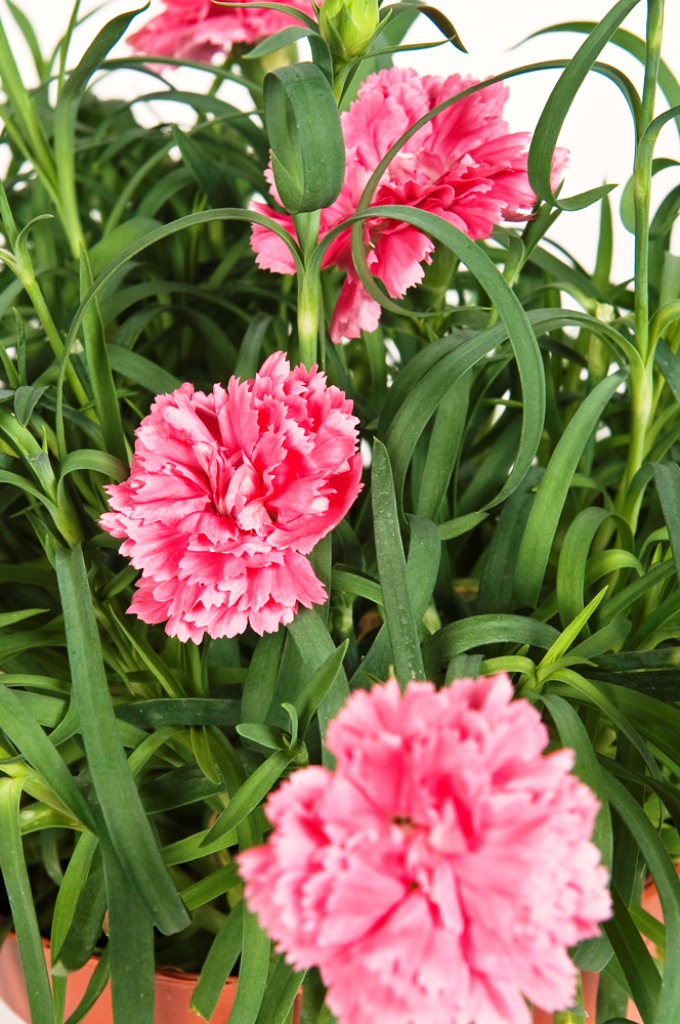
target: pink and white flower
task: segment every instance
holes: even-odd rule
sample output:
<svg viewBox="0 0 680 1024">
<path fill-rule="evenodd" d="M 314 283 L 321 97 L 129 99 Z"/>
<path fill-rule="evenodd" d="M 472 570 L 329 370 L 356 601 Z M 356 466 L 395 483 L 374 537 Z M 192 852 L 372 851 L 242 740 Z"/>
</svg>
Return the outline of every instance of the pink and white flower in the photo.
<svg viewBox="0 0 680 1024">
<path fill-rule="evenodd" d="M 309 607 L 326 599 L 326 593 L 305 555 L 342 520 L 360 490 L 361 465 L 352 403 L 314 367 L 291 369 L 283 352 L 277 352 L 267 359 L 255 379 L 242 382 L 232 376 L 225 390 L 219 383 L 207 395 L 186 382 L 174 393 L 158 396 L 137 431 L 130 476 L 123 483 L 106 487 L 112 511 L 100 517 L 102 528 L 124 541 L 120 549 L 142 573 L 129 610 L 148 623 L 167 622 L 166 633 L 198 643 L 206 633 L 215 638 L 240 634 L 249 624 L 257 633 L 270 632 L 292 621 L 300 604 Z"/>
<path fill-rule="evenodd" d="M 226 54 L 234 43 L 252 44 L 289 26 L 299 24 L 294 18 L 281 12 L 265 8 L 257 9 L 251 8 L 229 7 L 231 0 L 225 0 L 225 4 L 217 4 L 209 0 L 164 0 L 162 10 L 138 31 L 127 38 L 128 44 L 139 53 L 208 62 L 218 53 Z M 314 13 L 310 0 L 286 0 L 287 4 L 310 16 Z"/>
<path fill-rule="evenodd" d="M 570 749 L 543 754 L 549 737 L 536 709 L 525 700 L 515 700 L 508 676 L 499 676 L 460 680 L 437 692 L 431 683 L 410 682 L 402 696 L 395 680 L 354 694 L 329 727 L 327 741 L 338 762 L 334 772 L 315 765 L 295 772 L 268 800 L 265 811 L 274 828 L 266 844 L 239 854 L 247 903 L 296 969 L 317 966 L 328 989 L 328 1006 L 342 1024 L 528 1024 L 531 1018 L 526 1000 L 549 1010 L 565 1009 L 574 1001 L 576 973 L 566 948 L 598 932 L 598 922 L 611 915 L 606 872 L 590 839 L 598 804 L 592 792 L 570 773 L 575 757 Z"/>
<path fill-rule="evenodd" d="M 491 84 L 452 105 L 416 133 L 391 162 L 371 200 L 371 205 L 403 205 L 437 214 L 475 240 L 489 237 L 494 226 L 505 220 L 521 220 L 529 217 L 536 198 L 527 177 L 528 133 L 510 133 L 501 113 L 509 92 L 506 85 Z M 478 82 L 456 74 L 449 77 L 421 76 L 413 69 L 390 68 L 369 76 L 359 89 L 358 98 L 341 117 L 346 150 L 346 176 L 339 198 L 321 213 L 321 238 L 355 212 L 363 190 L 382 158 L 403 133 L 440 103 Z M 383 283 L 390 297 L 400 298 L 424 277 L 423 264 L 430 263 L 435 244 L 421 231 L 400 221 L 375 218 L 365 221 L 364 236 L 369 270 Z M 331 322 L 331 339 L 336 342 L 377 329 L 381 306 L 366 292 L 353 266 L 349 229 L 331 243 L 324 260 L 324 267 L 334 265 L 347 272 Z M 294 273 L 295 267 L 289 250 L 275 233 L 261 225 L 254 225 L 251 238 L 259 266 L 278 273 Z M 294 236 L 293 219 L 257 203 L 254 208 L 270 215 Z M 567 158 L 562 149 L 555 160 L 556 179 Z M 278 199 L 270 170 L 268 178 L 272 195 Z"/>
</svg>

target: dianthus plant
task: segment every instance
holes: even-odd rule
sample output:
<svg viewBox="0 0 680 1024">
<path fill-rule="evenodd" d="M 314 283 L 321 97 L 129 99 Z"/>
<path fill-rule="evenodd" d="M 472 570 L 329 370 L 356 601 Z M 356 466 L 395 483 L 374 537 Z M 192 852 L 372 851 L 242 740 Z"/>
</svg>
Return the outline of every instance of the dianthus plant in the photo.
<svg viewBox="0 0 680 1024">
<path fill-rule="evenodd" d="M 617 0 L 598 24 L 570 21 L 543 34 L 544 60 L 476 76 L 447 8 L 383 0 L 241 4 L 231 0 L 153 0 L 148 11 L 117 13 L 96 32 L 77 1 L 54 54 L 43 54 L 29 5 L 0 0 L 0 260 L 0 931 L 17 933 L 33 1024 L 83 1020 L 110 980 L 115 1024 L 153 1024 L 155 967 L 191 975 L 191 1008 L 210 1021 L 230 973 L 239 977 L 229 1024 L 540 1024 L 552 1013 L 675 1024 L 680 1003 L 680 890 L 673 859 L 680 854 L 680 591 L 680 266 L 673 229 L 680 206 L 677 161 L 662 149 L 679 117 L 680 86 L 662 55 L 664 0 Z M 562 127 L 583 84 L 598 74 L 627 116 L 634 159 L 619 190 L 595 180 L 579 195 L 572 184 L 590 153 L 563 147 Z M 598 249 L 578 261 L 552 240 L 556 220 L 590 207 L 600 221 Z M 508 115 L 508 99 L 520 75 L 545 99 L 536 124 Z M 96 970 L 81 1006 L 72 1005 L 65 976 L 95 956 Z M 664 926 L 640 910 L 645 884 L 657 886 Z M 433 43 L 419 54 L 403 39 L 417 16 Z M 614 255 L 622 229 L 632 234 L 634 257 L 623 272 Z M 492 2 L 488 16 L 514 20 L 508 4 Z M 628 18 L 647 8 L 643 37 Z"/>
</svg>

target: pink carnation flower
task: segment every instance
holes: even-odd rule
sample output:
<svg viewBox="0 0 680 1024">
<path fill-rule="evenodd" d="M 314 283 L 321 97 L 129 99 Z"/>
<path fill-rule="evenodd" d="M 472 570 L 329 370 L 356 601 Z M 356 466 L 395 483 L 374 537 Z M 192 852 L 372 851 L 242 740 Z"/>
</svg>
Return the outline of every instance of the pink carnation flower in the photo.
<svg viewBox="0 0 680 1024">
<path fill-rule="evenodd" d="M 111 510 L 99 522 L 112 536 L 125 539 L 120 549 L 142 573 L 129 610 L 149 624 L 167 621 L 166 633 L 199 643 L 206 633 L 215 638 L 240 634 L 249 624 L 257 633 L 270 632 L 292 621 L 300 603 L 307 607 L 324 601 L 327 593 L 304 556 L 343 518 L 360 490 L 361 459 L 357 449 L 357 430 L 351 402 L 315 368 L 291 370 L 283 352 L 277 352 L 267 359 L 253 382 L 231 378 L 226 389 L 216 383 L 209 395 L 195 390 L 188 382 L 171 394 L 158 396 L 138 429 L 130 476 L 123 483 L 107 487 Z"/>
<path fill-rule="evenodd" d="M 414 135 L 391 162 L 371 200 L 371 205 L 404 205 L 437 214 L 473 239 L 485 239 L 501 220 L 527 219 L 536 200 L 527 177 L 527 152 L 530 136 L 526 133 L 511 133 L 501 115 L 509 90 L 502 84 L 493 84 L 457 102 Z M 321 213 L 321 238 L 355 212 L 362 193 L 373 171 L 392 145 L 414 123 L 440 103 L 476 83 L 475 79 L 453 75 L 445 79 L 434 76 L 421 77 L 412 69 L 390 68 L 369 76 L 359 89 L 358 98 L 341 117 L 347 160 L 344 184 L 338 199 Z M 416 227 L 375 217 L 365 223 L 364 232 L 368 266 L 393 298 L 400 298 L 424 277 L 423 263 L 430 263 L 435 244 Z M 334 343 L 377 328 L 382 308 L 362 287 L 352 261 L 350 231 L 345 231 L 330 245 L 323 266 L 335 265 L 347 272 L 329 328 Z M 289 250 L 275 233 L 261 225 L 254 225 L 251 238 L 259 266 L 278 273 L 294 273 L 295 267 Z M 291 218 L 256 203 L 254 208 L 269 215 L 295 235 Z M 567 154 L 559 150 L 554 171 L 557 177 Z M 278 199 L 270 170 L 268 178 L 272 195 Z"/>
<path fill-rule="evenodd" d="M 566 951 L 569 946 L 598 932 L 597 923 L 611 914 L 606 874 L 590 837 L 599 805 L 591 791 L 570 773 L 574 759 L 571 749 L 542 755 L 549 737 L 536 709 L 524 700 L 512 700 L 513 690 L 507 675 L 461 680 L 438 692 L 431 683 L 409 683 L 402 697 L 396 680 L 353 695 L 328 730 L 328 745 L 338 760 L 335 772 L 316 766 L 298 770 L 269 799 L 265 810 L 274 827 L 267 844 L 239 855 L 247 903 L 297 970 L 317 966 L 328 989 L 328 1006 L 343 1024 L 529 1024 L 527 1000 L 549 1010 L 563 1009 L 573 1003 L 576 971 Z"/>
<path fill-rule="evenodd" d="M 216 53 L 227 53 L 234 43 L 254 43 L 291 25 L 300 24 L 290 16 L 267 8 L 255 9 L 221 6 L 209 0 L 164 0 L 163 9 L 137 32 L 127 38 L 127 42 L 140 53 L 209 62 Z M 287 4 L 310 16 L 314 13 L 310 0 L 286 0 Z"/>
</svg>

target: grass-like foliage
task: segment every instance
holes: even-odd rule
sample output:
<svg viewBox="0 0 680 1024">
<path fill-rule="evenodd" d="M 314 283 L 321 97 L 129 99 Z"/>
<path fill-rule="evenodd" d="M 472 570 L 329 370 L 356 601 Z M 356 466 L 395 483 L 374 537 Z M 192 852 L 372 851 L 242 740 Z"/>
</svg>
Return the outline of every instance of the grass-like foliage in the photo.
<svg viewBox="0 0 680 1024">
<path fill-rule="evenodd" d="M 516 693 L 538 707 L 554 744 L 576 750 L 576 772 L 601 801 L 593 838 L 611 875 L 614 915 L 600 935 L 571 951 L 579 968 L 601 972 L 598 1023 L 624 1018 L 631 997 L 647 1024 L 676 1024 L 680 1005 L 680 888 L 671 857 L 680 855 L 680 260 L 670 249 L 680 185 L 650 211 L 651 178 L 673 163 L 656 155 L 657 140 L 680 117 L 680 86 L 661 57 L 663 0 L 648 0 L 648 38 L 638 40 L 624 26 L 638 0 L 620 0 L 600 22 L 552 26 L 544 42 L 560 59 L 502 70 L 492 84 L 549 67 L 561 72 L 533 134 L 527 169 L 536 204 L 531 216 L 479 240 L 431 207 L 384 199 L 379 182 L 407 155 L 415 131 L 479 92 L 479 84 L 438 100 L 363 179 L 361 200 L 337 222 L 323 221 L 344 186 L 344 146 L 340 118 L 368 74 L 389 66 L 419 5 L 393 2 L 354 52 L 335 53 L 309 13 L 255 47 L 235 44 L 221 63 L 109 55 L 133 24 L 133 12 L 110 20 L 75 67 L 69 55 L 79 4 L 54 55 L 40 52 L 27 5 L 0 0 L 1 184 L 0 189 L 0 755 L 0 868 L 22 954 L 34 1024 L 61 1022 L 67 972 L 104 950 L 91 999 L 112 976 L 116 1024 L 152 1024 L 154 963 L 199 973 L 194 1008 L 208 1018 L 226 978 L 236 967 L 242 983 L 229 1024 L 286 1024 L 301 981 L 242 904 L 235 854 L 262 842 L 269 828 L 261 804 L 281 780 L 308 763 L 332 766 L 325 729 L 351 693 L 394 675 L 402 683 L 509 673 Z M 308 556 L 329 597 L 273 632 L 183 642 L 127 612 L 139 575 L 98 521 L 109 508 L 105 487 L 126 480 L 138 428 L 155 398 L 189 382 L 199 391 L 253 378 L 266 358 L 283 349 L 294 366 L 318 364 L 354 405 L 364 450 L 364 487 L 344 519 Z M 621 204 L 600 181 L 576 197 L 554 179 L 555 151 L 563 122 L 587 75 L 606 74 L 630 114 L 636 156 Z M 403 295 L 375 274 L 368 237 L 375 220 L 416 230 L 435 245 L 422 282 Z M 594 274 L 546 239 L 556 217 L 595 203 L 600 207 L 600 235 Z M 380 306 L 377 328 L 338 346 L 327 333 L 348 272 L 363 300 Z M 136 101 L 100 99 L 96 82 L 130 68 L 158 110 L 186 111 L 180 122 L 141 127 Z M 613 220 L 619 216 L 635 237 L 635 264 L 624 281 L 612 280 Z M 296 274 L 272 273 L 256 262 L 250 242 L 254 224 L 276 240 Z M 446 16 L 427 7 L 433 38 L 450 52 L 452 73 L 461 67 L 460 40 Z M 640 60 L 641 93 L 617 67 L 597 63 L 608 41 Z M 26 37 L 38 85 L 27 87 L 4 31 L 9 22 Z M 304 980 L 303 1024 L 330 1021 L 317 974 Z M 650 873 L 660 893 L 666 928 L 651 924 L 639 908 L 642 886 Z M 175 63 L 198 66 L 200 87 L 176 89 Z M 278 197 L 264 212 L 270 150 Z M 58 971 L 48 977 L 40 936 L 49 937 Z M 313 59 L 296 64 L 295 46 L 305 36 Z M 641 939 L 651 932 L 663 967 Z M 332 258 L 344 230 L 344 264 Z M 233 83 L 249 101 L 235 106 Z"/>
</svg>

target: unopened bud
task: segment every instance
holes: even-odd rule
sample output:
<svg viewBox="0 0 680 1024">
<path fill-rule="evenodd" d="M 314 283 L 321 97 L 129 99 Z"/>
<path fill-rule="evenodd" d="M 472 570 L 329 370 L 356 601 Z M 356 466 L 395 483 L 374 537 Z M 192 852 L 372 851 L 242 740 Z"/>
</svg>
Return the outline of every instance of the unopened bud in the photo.
<svg viewBox="0 0 680 1024">
<path fill-rule="evenodd" d="M 378 0 L 324 0 L 319 13 L 319 26 L 321 35 L 329 47 L 337 65 L 343 65 L 365 53 L 370 42 L 379 25 Z"/>
</svg>

